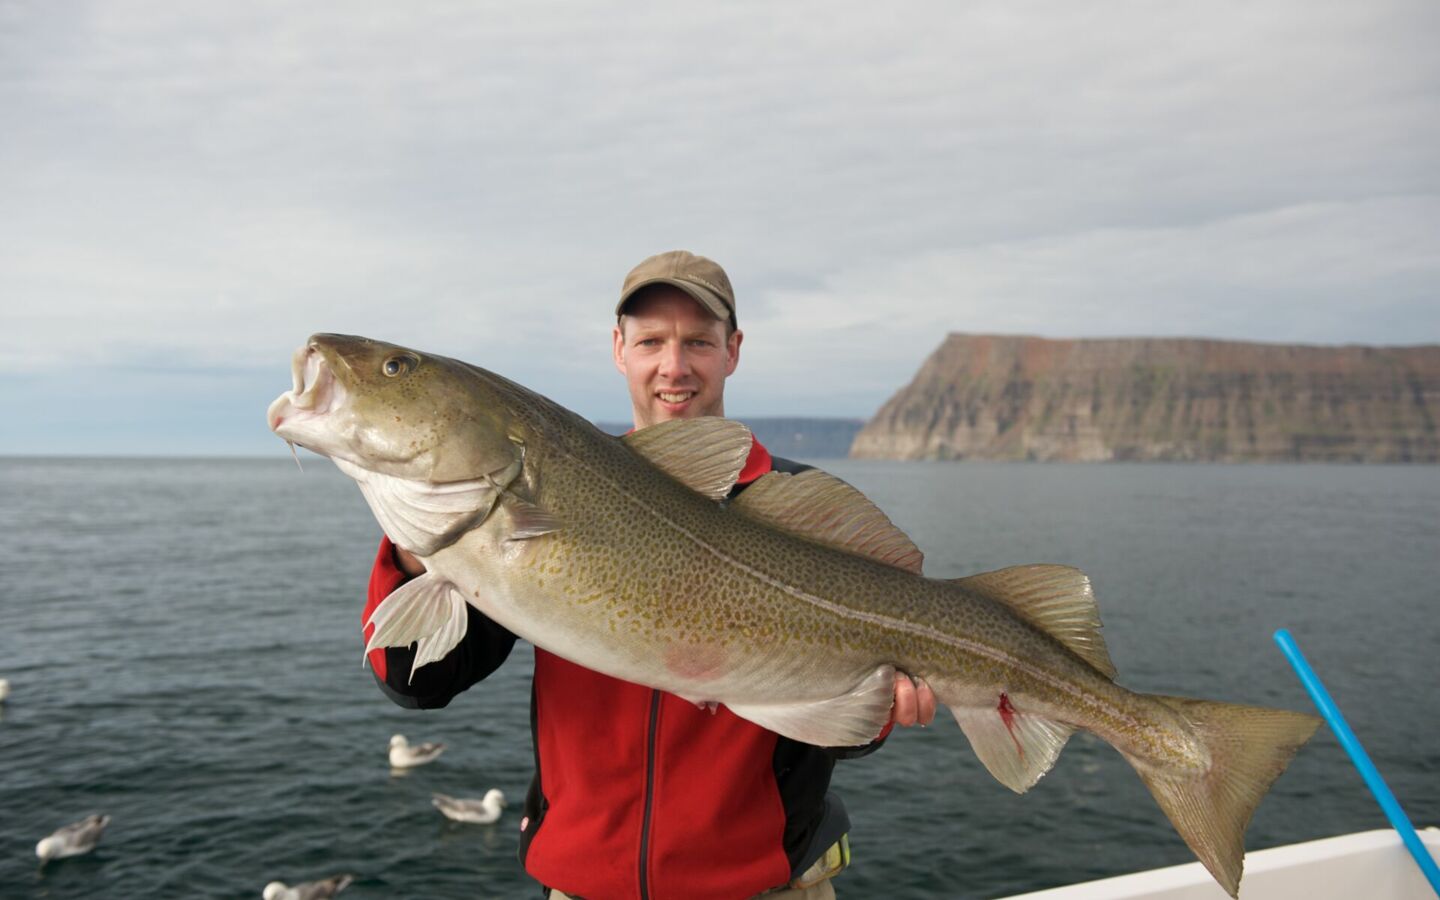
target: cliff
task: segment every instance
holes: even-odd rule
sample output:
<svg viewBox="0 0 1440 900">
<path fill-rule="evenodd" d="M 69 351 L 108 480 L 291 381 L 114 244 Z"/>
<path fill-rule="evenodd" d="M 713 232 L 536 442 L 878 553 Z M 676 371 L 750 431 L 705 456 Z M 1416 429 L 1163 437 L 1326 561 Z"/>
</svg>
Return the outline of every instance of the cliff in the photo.
<svg viewBox="0 0 1440 900">
<path fill-rule="evenodd" d="M 1393 347 L 1281 345 L 1193 339 L 1115 339 L 1051 340 L 1034 337 L 951 334 L 922 366 L 912 382 L 891 398 L 854 438 L 852 458 L 1084 461 L 1131 460 L 1233 461 L 1440 462 L 1440 345 Z"/>
</svg>

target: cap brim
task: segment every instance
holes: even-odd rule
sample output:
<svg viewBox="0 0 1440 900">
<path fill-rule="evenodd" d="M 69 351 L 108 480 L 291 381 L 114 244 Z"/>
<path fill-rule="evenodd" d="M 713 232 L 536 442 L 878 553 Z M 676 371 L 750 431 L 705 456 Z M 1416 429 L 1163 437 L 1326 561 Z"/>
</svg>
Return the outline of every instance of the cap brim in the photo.
<svg viewBox="0 0 1440 900">
<path fill-rule="evenodd" d="M 718 295 L 702 286 L 674 278 L 661 276 L 644 280 L 632 286 L 622 296 L 616 307 L 617 317 L 623 314 L 623 307 L 637 292 L 646 287 L 657 284 L 665 284 L 673 286 L 687 293 L 716 318 L 727 321 L 735 314 Z"/>
</svg>

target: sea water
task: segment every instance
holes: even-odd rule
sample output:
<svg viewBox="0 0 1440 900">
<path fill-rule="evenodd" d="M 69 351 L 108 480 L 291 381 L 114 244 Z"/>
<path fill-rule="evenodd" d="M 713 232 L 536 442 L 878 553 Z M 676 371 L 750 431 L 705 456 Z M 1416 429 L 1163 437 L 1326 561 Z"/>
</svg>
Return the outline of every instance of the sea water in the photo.
<svg viewBox="0 0 1440 900">
<path fill-rule="evenodd" d="M 539 897 L 517 862 L 519 809 L 533 767 L 528 721 L 531 649 L 520 643 L 504 667 L 440 711 L 404 711 L 384 699 L 361 660 L 360 616 L 379 531 L 357 489 L 327 462 L 308 456 L 304 474 L 281 456 L 258 460 L 0 459 L 0 673 L 13 687 L 0 712 L 0 898 L 258 897 L 265 883 L 355 874 L 348 898 Z M 1440 825 L 1440 704 L 1435 657 L 1440 638 L 1440 469 L 1432 467 L 954 464 L 831 461 L 822 464 L 869 494 L 925 550 L 927 575 L 946 579 L 1025 562 L 1063 563 L 1084 568 L 1093 581 L 1120 682 L 1135 689 L 1310 710 L 1310 702 L 1270 638 L 1275 628 L 1290 628 L 1415 823 Z M 852 813 L 854 865 L 835 883 L 841 898 L 985 898 L 1193 860 L 1127 764 L 1103 742 L 1077 734 L 1052 772 L 1025 796 L 1015 796 L 987 775 L 944 710 L 930 728 L 897 731 L 877 754 L 838 765 L 834 784 Z M 1331 734 L 1322 728 L 1261 805 L 1246 838 L 1250 849 L 1385 826 L 1385 820 Z M 114 821 L 94 854 L 39 866 L 32 849 L 41 836 L 95 811 Z M 452 824 L 430 807 L 431 792 L 476 797 L 498 786 L 512 805 L 494 826 Z M 395 776 L 385 760 L 390 734 L 448 744 L 435 764 Z"/>
</svg>

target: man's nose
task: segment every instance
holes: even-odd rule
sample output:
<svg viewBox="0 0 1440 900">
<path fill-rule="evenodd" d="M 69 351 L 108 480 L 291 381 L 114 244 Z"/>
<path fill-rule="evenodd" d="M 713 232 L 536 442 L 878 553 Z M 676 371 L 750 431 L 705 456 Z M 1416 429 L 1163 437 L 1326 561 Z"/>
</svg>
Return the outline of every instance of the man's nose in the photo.
<svg viewBox="0 0 1440 900">
<path fill-rule="evenodd" d="M 680 377 L 688 374 L 689 370 L 688 356 L 683 342 L 676 342 L 667 346 L 661 358 L 660 374 L 668 378 Z"/>
</svg>

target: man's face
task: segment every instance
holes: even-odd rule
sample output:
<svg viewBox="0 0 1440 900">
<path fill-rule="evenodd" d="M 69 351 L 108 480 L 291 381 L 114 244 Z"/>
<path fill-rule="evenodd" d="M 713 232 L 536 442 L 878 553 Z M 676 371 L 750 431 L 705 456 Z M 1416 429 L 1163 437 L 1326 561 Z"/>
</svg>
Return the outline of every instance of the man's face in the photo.
<svg viewBox="0 0 1440 900">
<path fill-rule="evenodd" d="M 626 376 L 636 429 L 673 419 L 723 415 L 723 380 L 737 368 L 742 333 L 737 330 L 727 336 L 727 323 L 710 315 L 699 303 L 678 288 L 665 285 L 648 288 L 629 303 L 621 324 L 613 330 L 614 358 L 617 369 Z"/>
</svg>

